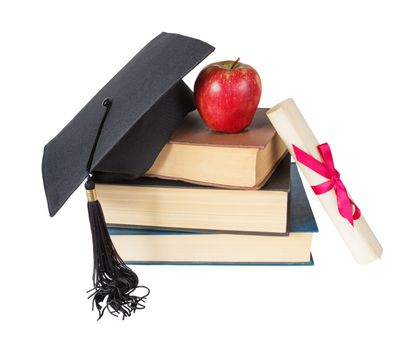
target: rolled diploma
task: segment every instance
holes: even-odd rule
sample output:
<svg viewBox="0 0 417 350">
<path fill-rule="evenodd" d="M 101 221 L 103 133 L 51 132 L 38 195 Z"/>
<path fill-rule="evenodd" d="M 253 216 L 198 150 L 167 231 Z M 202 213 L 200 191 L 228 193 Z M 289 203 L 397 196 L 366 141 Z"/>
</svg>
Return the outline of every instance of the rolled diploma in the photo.
<svg viewBox="0 0 417 350">
<path fill-rule="evenodd" d="M 358 263 L 363 264 L 369 263 L 382 256 L 382 247 L 362 215 L 354 222 L 354 227 L 344 218 L 340 214 L 338 210 L 335 191 L 333 189 L 323 194 L 318 195 L 319 200 L 333 222 L 345 243 Z M 293 158 L 295 159 L 294 151 L 292 146 L 295 145 L 318 160 L 324 162 L 317 148 L 319 144 L 315 136 L 292 99 L 287 99 L 267 111 L 267 115 L 276 130 L 278 134 L 286 145 Z M 320 184 L 328 180 L 309 168 L 298 162 L 296 162 L 310 185 L 311 186 Z"/>
</svg>

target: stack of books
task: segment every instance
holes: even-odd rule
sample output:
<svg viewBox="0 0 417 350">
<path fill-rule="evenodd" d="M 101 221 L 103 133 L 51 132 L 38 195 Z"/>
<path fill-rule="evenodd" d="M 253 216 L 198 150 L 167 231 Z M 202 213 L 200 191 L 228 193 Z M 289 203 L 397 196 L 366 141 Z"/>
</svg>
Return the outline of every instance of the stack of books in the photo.
<svg viewBox="0 0 417 350">
<path fill-rule="evenodd" d="M 114 245 L 122 258 L 128 263 L 151 264 L 312 264 L 310 249 L 313 233 L 317 231 L 316 223 L 295 164 L 291 164 L 289 155 L 284 145 L 266 116 L 266 109 L 259 108 L 249 129 L 237 134 L 215 133 L 206 127 L 196 111 L 189 114 L 180 127 L 173 135 L 145 176 L 136 180 L 107 183 L 98 182 L 96 188 Z"/>
</svg>

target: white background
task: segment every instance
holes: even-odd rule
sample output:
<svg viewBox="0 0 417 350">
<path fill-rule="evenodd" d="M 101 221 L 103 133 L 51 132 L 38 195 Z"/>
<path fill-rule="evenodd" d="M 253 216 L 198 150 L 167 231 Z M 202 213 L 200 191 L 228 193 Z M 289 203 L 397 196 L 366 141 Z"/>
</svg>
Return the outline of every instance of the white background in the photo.
<svg viewBox="0 0 417 350">
<path fill-rule="evenodd" d="M 0 8 L 1 197 L 0 312 L 2 349 L 165 349 L 370 349 L 381 348 L 416 349 L 417 304 L 416 267 L 416 175 L 417 61 L 417 12 L 412 1 L 339 2 L 331 1 L 249 1 L 169 1 L 165 3 L 158 1 L 73 1 L 63 4 L 57 1 L 4 1 Z M 356 264 L 314 196 L 307 190 L 320 230 L 313 241 L 314 267 L 204 267 L 148 266 L 134 267 L 142 282 L 152 289 L 146 308 L 125 321 L 107 316 L 98 323 L 84 292 L 91 287 L 92 253 L 84 190 L 77 191 L 53 220 L 48 217 L 41 176 L 42 148 L 136 52 L 161 31 L 175 32 L 199 38 L 215 46 L 217 50 L 185 78 L 191 87 L 197 74 L 208 62 L 239 57 L 258 70 L 263 82 L 261 106 L 268 107 L 288 97 L 293 97 L 320 141 L 330 143 L 342 178 L 384 247 L 383 259 L 363 267 Z"/>
</svg>

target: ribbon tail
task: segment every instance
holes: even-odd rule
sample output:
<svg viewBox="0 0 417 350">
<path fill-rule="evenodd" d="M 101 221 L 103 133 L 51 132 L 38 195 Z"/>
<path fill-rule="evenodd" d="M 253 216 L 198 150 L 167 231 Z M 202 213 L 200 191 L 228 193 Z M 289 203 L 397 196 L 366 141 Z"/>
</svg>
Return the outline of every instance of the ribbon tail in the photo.
<svg viewBox="0 0 417 350">
<path fill-rule="evenodd" d="M 334 188 L 336 193 L 337 203 L 338 209 L 341 216 L 348 220 L 351 225 L 354 226 L 354 222 L 351 203 L 351 200 L 348 195 L 345 187 L 341 181 L 337 181 Z"/>
<path fill-rule="evenodd" d="M 351 205 L 354 207 L 353 220 L 356 220 L 360 218 L 361 214 L 361 212 L 358 206 L 350 199 Z"/>
</svg>

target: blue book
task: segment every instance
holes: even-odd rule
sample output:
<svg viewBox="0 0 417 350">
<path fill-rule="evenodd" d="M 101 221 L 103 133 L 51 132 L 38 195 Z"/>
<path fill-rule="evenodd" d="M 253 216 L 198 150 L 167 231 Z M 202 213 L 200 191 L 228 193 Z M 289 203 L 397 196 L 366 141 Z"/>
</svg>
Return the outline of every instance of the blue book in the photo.
<svg viewBox="0 0 417 350">
<path fill-rule="evenodd" d="M 179 231 L 169 231 L 152 229 L 119 227 L 108 227 L 113 242 L 121 257 L 129 264 L 187 264 L 222 265 L 313 265 L 313 261 L 310 251 L 312 236 L 318 229 L 299 174 L 296 165 L 291 163 L 291 180 L 289 196 L 288 223 L 288 236 L 270 234 L 254 235 L 232 233 L 222 233 Z"/>
</svg>

